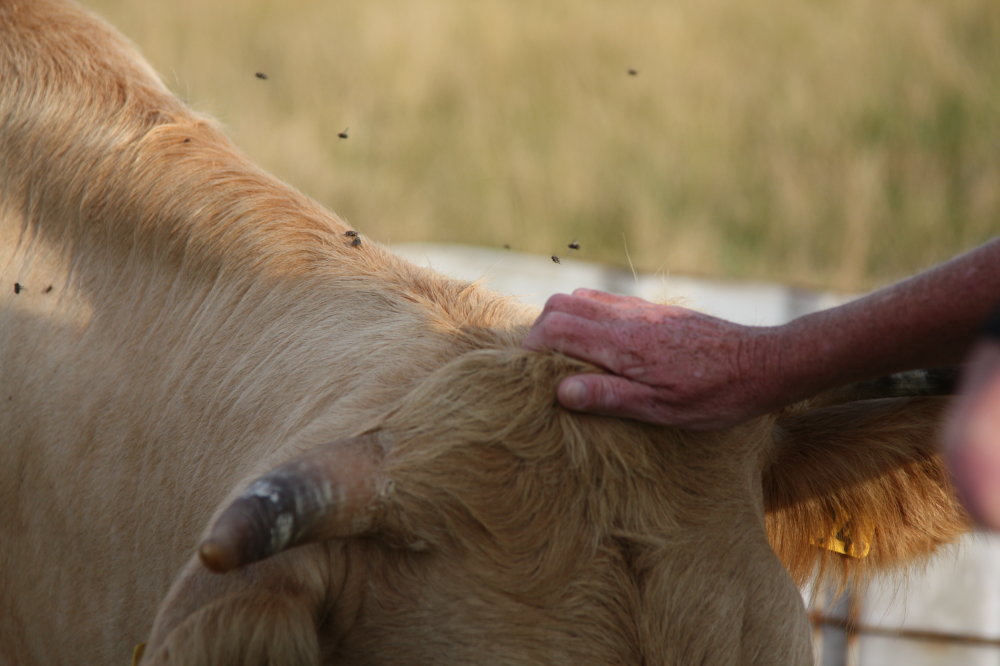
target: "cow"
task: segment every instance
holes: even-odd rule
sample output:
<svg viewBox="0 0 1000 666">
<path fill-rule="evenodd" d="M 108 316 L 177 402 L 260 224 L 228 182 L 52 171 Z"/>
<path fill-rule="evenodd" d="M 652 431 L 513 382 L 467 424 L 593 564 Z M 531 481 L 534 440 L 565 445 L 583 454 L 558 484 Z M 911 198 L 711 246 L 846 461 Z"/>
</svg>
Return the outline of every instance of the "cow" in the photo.
<svg viewBox="0 0 1000 666">
<path fill-rule="evenodd" d="M 803 664 L 811 662 L 809 628 L 798 585 L 815 572 L 842 583 L 903 565 L 951 541 L 968 526 L 933 442 L 945 398 L 845 387 L 722 431 L 694 432 L 565 411 L 554 400 L 559 379 L 590 367 L 552 351 L 526 351 L 520 345 L 537 312 L 485 289 L 406 263 L 291 187 L 251 164 L 211 121 L 174 97 L 131 45 L 104 22 L 67 0 L 0 0 L 0 535 L 0 664 L 126 664 L 133 652 L 141 664 Z"/>
</svg>

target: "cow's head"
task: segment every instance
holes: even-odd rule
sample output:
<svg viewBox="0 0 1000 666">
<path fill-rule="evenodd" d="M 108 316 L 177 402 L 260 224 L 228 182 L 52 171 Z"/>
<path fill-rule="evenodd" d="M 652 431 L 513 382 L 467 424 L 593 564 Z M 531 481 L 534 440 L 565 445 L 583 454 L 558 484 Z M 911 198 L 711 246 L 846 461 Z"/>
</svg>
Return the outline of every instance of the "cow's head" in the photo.
<svg viewBox="0 0 1000 666">
<path fill-rule="evenodd" d="M 798 567 L 813 566 L 822 552 L 815 543 L 846 519 L 869 520 L 858 512 L 885 476 L 891 482 L 878 493 L 921 492 L 921 497 L 881 497 L 903 512 L 929 498 L 949 508 L 935 517 L 935 540 L 954 532 L 961 519 L 928 444 L 937 407 L 924 401 L 906 418 L 903 403 L 831 405 L 765 417 L 724 432 L 694 433 L 566 412 L 555 403 L 554 389 L 560 378 L 582 369 L 578 363 L 554 354 L 494 349 L 467 353 L 438 370 L 357 435 L 310 447 L 251 482 L 219 512 L 159 614 L 148 654 L 149 663 L 516 663 L 643 663 L 743 660 L 750 652 L 788 664 L 808 658 L 808 639 L 798 592 L 769 546 L 764 526 L 767 507 L 778 550 Z M 806 461 L 815 455 L 827 469 L 814 469 Z M 843 474 L 838 455 L 856 469 Z M 865 447 L 876 456 L 862 465 Z M 925 527 L 911 524 L 910 537 Z"/>
</svg>

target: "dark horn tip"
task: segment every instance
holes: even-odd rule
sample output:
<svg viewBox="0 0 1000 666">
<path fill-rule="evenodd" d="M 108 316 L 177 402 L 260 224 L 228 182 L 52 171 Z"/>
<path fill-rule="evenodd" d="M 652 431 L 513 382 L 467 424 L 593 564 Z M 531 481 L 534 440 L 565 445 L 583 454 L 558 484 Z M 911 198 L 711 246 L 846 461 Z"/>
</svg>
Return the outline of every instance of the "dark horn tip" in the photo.
<svg viewBox="0 0 1000 666">
<path fill-rule="evenodd" d="M 224 573 L 239 567 L 242 564 L 239 556 L 235 549 L 224 544 L 210 537 L 204 541 L 199 545 L 198 552 L 199 558 L 206 568 L 216 573 Z"/>
<path fill-rule="evenodd" d="M 212 571 L 222 573 L 235 569 L 274 555 L 288 546 L 294 521 L 289 513 L 283 511 L 282 494 L 268 486 L 266 497 L 253 487 L 238 498 L 221 513 L 198 547 L 199 556 L 203 564 Z"/>
</svg>

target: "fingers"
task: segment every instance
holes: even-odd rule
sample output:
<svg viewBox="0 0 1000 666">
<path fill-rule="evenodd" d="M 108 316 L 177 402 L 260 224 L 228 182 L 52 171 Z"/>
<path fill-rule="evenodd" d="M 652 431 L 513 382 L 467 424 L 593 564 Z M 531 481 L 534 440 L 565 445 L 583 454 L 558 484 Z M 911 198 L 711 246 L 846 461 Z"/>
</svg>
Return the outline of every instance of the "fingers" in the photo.
<svg viewBox="0 0 1000 666">
<path fill-rule="evenodd" d="M 543 318 L 554 312 L 560 312 L 590 319 L 605 319 L 642 306 L 656 307 L 649 302 L 637 297 L 623 296 L 585 288 L 579 288 L 574 290 L 572 294 L 557 293 L 549 297 L 539 318 Z"/>
<path fill-rule="evenodd" d="M 738 411 L 717 406 L 692 404 L 672 399 L 666 389 L 632 381 L 618 375 L 580 374 L 565 378 L 560 384 L 557 391 L 558 400 L 563 407 L 575 411 L 629 419 L 660 425 L 700 430 L 707 430 L 731 427 L 745 420 L 747 416 Z"/>
<path fill-rule="evenodd" d="M 607 320 L 611 319 L 641 321 L 649 323 L 661 323 L 668 320 L 676 321 L 689 319 L 694 316 L 704 319 L 715 319 L 705 315 L 701 315 L 692 310 L 675 305 L 654 303 L 639 297 L 619 295 L 601 291 L 583 288 L 578 288 L 569 296 L 561 294 L 552 297 L 546 307 L 546 312 L 561 311 L 595 319 Z"/>
<path fill-rule="evenodd" d="M 560 346 L 563 342 L 561 335 L 572 328 L 569 324 L 570 320 L 565 317 L 584 320 L 596 318 L 594 311 L 586 311 L 577 307 L 576 302 L 580 299 L 564 294 L 554 294 L 547 301 L 540 316 L 536 320 L 522 344 L 524 348 L 536 351 L 547 349 L 563 350 Z M 557 319 L 555 323 L 551 322 L 553 317 Z"/>
<path fill-rule="evenodd" d="M 747 416 L 747 411 L 727 402 L 726 396 L 733 392 L 733 338 L 744 329 L 733 324 L 673 306 L 656 305 L 635 297 L 624 297 L 588 289 L 577 289 L 572 295 L 558 294 L 551 297 L 522 344 L 525 348 L 538 351 L 550 349 L 593 364 L 609 371 L 612 375 L 582 374 L 564 380 L 558 390 L 558 400 L 569 409 L 668 425 L 696 428 L 717 428 L 732 425 Z"/>
<path fill-rule="evenodd" d="M 562 294 L 555 294 L 548 299 L 542 313 L 543 317 L 554 312 L 560 312 L 590 319 L 599 319 L 608 317 L 612 308 L 622 297 L 618 297 L 593 290 L 576 289 L 572 295 Z"/>
<path fill-rule="evenodd" d="M 615 372 L 620 371 L 619 351 L 612 332 L 601 322 L 559 312 L 554 312 L 539 318 L 523 342 L 525 348 L 535 350 L 550 349 Z"/>
<path fill-rule="evenodd" d="M 572 292 L 572 296 L 593 303 L 597 303 L 614 306 L 644 304 L 648 302 L 640 298 L 632 296 L 625 296 L 597 290 L 585 288 L 577 288 Z"/>
<path fill-rule="evenodd" d="M 522 346 L 532 350 L 552 349 L 595 363 L 593 342 L 598 341 L 610 341 L 610 334 L 599 329 L 597 325 L 602 327 L 620 318 L 620 314 L 614 309 L 628 298 L 588 289 L 576 289 L 573 295 L 555 294 L 548 299 L 541 314 L 526 337 Z M 597 364 L 607 367 L 606 363 L 601 362 Z M 577 349 L 584 355 L 577 356 Z"/>
<path fill-rule="evenodd" d="M 557 394 L 560 404 L 571 410 L 632 419 L 661 424 L 676 422 L 659 403 L 656 390 L 649 386 L 614 375 L 582 374 L 564 379 L 559 385 Z"/>
</svg>

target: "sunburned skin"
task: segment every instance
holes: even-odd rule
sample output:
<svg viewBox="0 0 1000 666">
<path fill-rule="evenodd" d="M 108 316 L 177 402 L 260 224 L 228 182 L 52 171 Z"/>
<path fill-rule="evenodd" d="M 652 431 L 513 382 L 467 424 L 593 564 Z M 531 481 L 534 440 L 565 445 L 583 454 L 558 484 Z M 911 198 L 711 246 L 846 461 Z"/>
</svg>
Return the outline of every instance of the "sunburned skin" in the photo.
<svg viewBox="0 0 1000 666">
<path fill-rule="evenodd" d="M 606 368 L 612 375 L 582 374 L 561 382 L 558 394 L 561 403 L 571 409 L 623 416 L 660 424 L 669 423 L 691 427 L 730 426 L 767 408 L 754 402 L 753 373 L 743 371 L 744 358 L 765 330 L 742 326 L 679 307 L 654 304 L 635 297 L 626 297 L 580 288 L 571 295 L 553 295 L 523 344 L 529 349 L 551 348 Z M 713 414 L 724 413 L 722 420 Z M 720 392 L 719 386 L 730 388 Z"/>
<path fill-rule="evenodd" d="M 969 352 L 1000 291 L 1000 238 L 911 278 L 835 308 L 802 316 L 784 325 L 771 327 L 743 326 L 681 308 L 585 289 L 551 297 L 524 342 L 526 349 L 554 349 L 607 369 L 611 374 L 581 374 L 562 380 L 558 394 L 562 406 L 575 410 L 630 418 L 657 424 L 707 429 L 726 427 L 837 386 L 917 368 L 941 367 L 960 363 Z"/>
</svg>

